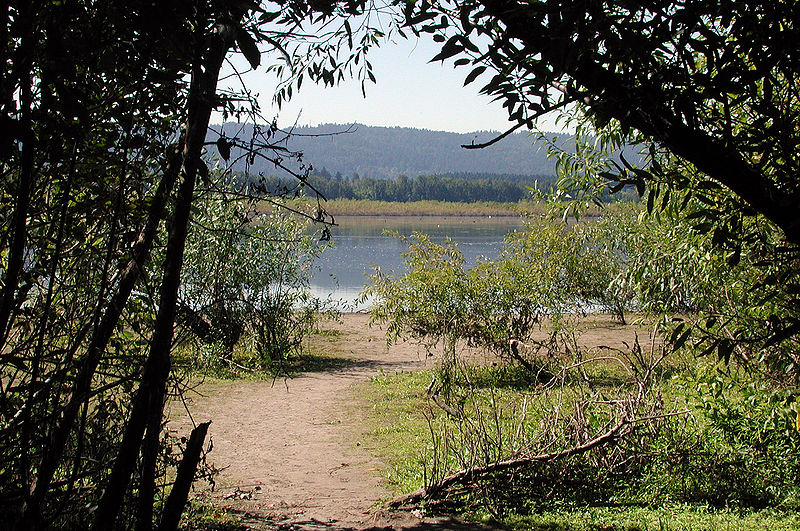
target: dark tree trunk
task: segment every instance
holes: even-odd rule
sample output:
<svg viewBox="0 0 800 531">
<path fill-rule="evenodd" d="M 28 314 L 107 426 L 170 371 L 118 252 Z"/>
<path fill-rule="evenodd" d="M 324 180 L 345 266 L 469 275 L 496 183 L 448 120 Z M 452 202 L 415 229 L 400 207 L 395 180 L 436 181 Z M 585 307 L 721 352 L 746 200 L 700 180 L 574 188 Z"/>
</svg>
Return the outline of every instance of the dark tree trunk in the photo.
<svg viewBox="0 0 800 531">
<path fill-rule="evenodd" d="M 167 383 L 170 370 L 170 353 L 174 331 L 174 323 L 185 244 L 196 177 L 201 162 L 201 154 L 215 98 L 217 79 L 230 43 L 221 36 L 216 36 L 206 57 L 195 63 L 188 104 L 189 105 L 186 148 L 184 152 L 182 177 L 169 234 L 158 312 L 153 336 L 141 383 L 135 397 L 129 420 L 105 490 L 96 513 L 92 529 L 96 531 L 113 529 L 139 455 L 145 430 L 156 430 L 147 436 L 148 447 L 144 449 L 139 508 L 150 507 L 144 511 L 152 511 L 155 460 Z M 147 519 L 146 514 L 139 517 L 140 523 Z"/>
<path fill-rule="evenodd" d="M 22 529 L 37 529 L 41 505 L 49 488 L 62 457 L 72 428 L 83 403 L 88 399 L 94 374 L 145 262 L 149 257 L 153 242 L 169 196 L 175 184 L 180 167 L 180 159 L 176 154 L 169 156 L 170 160 L 153 198 L 145 225 L 133 250 L 132 255 L 122 274 L 116 290 L 99 324 L 95 329 L 68 399 L 46 448 L 35 479 L 30 487 L 30 496 L 23 508 L 23 519 L 19 526 Z"/>
<path fill-rule="evenodd" d="M 188 496 L 202 453 L 202 447 L 211 421 L 199 425 L 191 432 L 184 455 L 178 468 L 176 478 L 169 496 L 166 502 L 159 531 L 175 531 L 178 527 Z"/>
<path fill-rule="evenodd" d="M 27 219 L 34 182 L 34 162 L 35 136 L 32 117 L 33 95 L 32 81 L 30 72 L 33 61 L 33 47 L 36 37 L 33 33 L 33 24 L 34 14 L 31 7 L 24 2 L 19 18 L 23 27 L 21 32 L 24 36 L 20 43 L 14 64 L 18 65 L 21 111 L 17 127 L 20 132 L 18 139 L 22 144 L 18 177 L 18 185 L 12 221 L 12 234 L 7 267 L 0 296 L 0 351 L 5 344 L 16 299 L 19 276 L 22 269 L 27 237 Z M 7 87 L 12 87 L 14 83 L 9 83 Z"/>
</svg>

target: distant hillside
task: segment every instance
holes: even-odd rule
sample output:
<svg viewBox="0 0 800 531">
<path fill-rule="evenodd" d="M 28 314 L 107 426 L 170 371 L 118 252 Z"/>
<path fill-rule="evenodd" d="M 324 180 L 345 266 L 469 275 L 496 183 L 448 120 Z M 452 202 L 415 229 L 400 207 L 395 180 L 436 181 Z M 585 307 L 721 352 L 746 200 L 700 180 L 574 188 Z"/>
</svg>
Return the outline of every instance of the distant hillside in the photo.
<svg viewBox="0 0 800 531">
<path fill-rule="evenodd" d="M 554 162 L 547 159 L 545 149 L 533 144 L 533 139 L 524 133 L 514 134 L 491 146 L 480 150 L 469 150 L 459 147 L 464 144 L 485 142 L 493 138 L 497 133 L 483 132 L 463 134 L 398 127 L 351 126 L 345 134 L 331 134 L 347 130 L 349 126 L 330 124 L 296 128 L 286 147 L 291 150 L 304 152 L 304 162 L 320 170 L 324 168 L 332 175 L 339 173 L 346 177 L 355 176 L 381 178 L 394 178 L 400 175 L 412 176 L 437 174 L 480 174 L 480 178 L 503 173 L 506 178 L 511 175 L 523 179 L 554 175 Z M 256 160 L 250 168 L 251 172 L 275 173 L 275 167 L 268 162 Z M 226 136 L 230 137 L 243 128 L 241 124 L 227 123 L 222 126 Z M 253 131 L 248 125 L 238 135 L 244 141 Z M 246 171 L 242 160 L 233 167 L 234 171 Z M 553 135 L 565 142 L 569 135 Z M 216 140 L 216 134 L 210 132 L 208 140 Z M 211 127 L 219 130 L 219 125 Z M 234 150 L 233 159 L 238 154 Z"/>
</svg>

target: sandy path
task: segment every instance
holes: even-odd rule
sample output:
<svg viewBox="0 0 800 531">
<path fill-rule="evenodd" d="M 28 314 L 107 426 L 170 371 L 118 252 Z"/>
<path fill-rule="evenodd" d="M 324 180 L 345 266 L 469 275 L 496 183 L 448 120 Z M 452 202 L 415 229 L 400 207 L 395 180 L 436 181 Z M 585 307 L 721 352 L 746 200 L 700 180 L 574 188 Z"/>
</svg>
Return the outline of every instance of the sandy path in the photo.
<svg viewBox="0 0 800 531">
<path fill-rule="evenodd" d="M 391 495 L 383 485 L 378 470 L 380 464 L 357 439 L 362 432 L 361 421 L 369 404 L 353 405 L 350 387 L 382 371 L 386 373 L 413 370 L 424 366 L 414 345 L 400 344 L 387 349 L 383 330 L 366 326 L 367 315 L 345 315 L 342 323 L 333 325 L 340 335 L 318 336 L 321 348 L 350 360 L 339 367 L 287 380 L 272 382 L 228 382 L 203 384 L 188 403 L 196 422 L 212 420 L 209 433 L 214 445 L 208 461 L 223 470 L 217 478 L 214 492 L 206 491 L 199 494 L 211 498 L 215 505 L 234 508 L 254 516 L 249 524 L 254 528 L 342 529 L 392 525 L 403 527 L 421 523 L 406 514 L 400 522 L 375 508 L 376 502 Z M 175 420 L 172 428 L 186 427 L 186 421 Z M 340 352 L 345 341 L 349 352 Z M 180 406 L 174 404 L 175 416 Z"/>
<path fill-rule="evenodd" d="M 209 432 L 214 445 L 208 461 L 222 470 L 216 479 L 216 488 L 201 490 L 197 495 L 209 498 L 214 505 L 239 511 L 248 529 L 334 530 L 345 529 L 468 530 L 487 528 L 445 519 L 419 519 L 408 513 L 392 514 L 380 509 L 376 503 L 391 496 L 379 475 L 380 463 L 359 439 L 364 435 L 363 421 L 369 413 L 370 403 L 355 403 L 352 386 L 382 371 L 388 374 L 422 368 L 425 364 L 414 344 L 398 344 L 387 348 L 383 329 L 367 327 L 368 315 L 348 314 L 339 322 L 322 326 L 336 333 L 313 336 L 313 350 L 340 360 L 332 368 L 291 379 L 272 382 L 229 382 L 205 383 L 198 388 L 200 394 L 190 397 L 189 406 L 196 422 L 212 421 Z M 622 347 L 622 340 L 631 340 L 636 328 L 621 326 L 608 320 L 591 318 L 582 339 L 589 345 L 608 345 Z M 173 407 L 171 428 L 185 435 L 191 427 L 181 405 L 176 403 Z M 643 339 L 647 337 L 645 330 L 639 330 Z"/>
</svg>

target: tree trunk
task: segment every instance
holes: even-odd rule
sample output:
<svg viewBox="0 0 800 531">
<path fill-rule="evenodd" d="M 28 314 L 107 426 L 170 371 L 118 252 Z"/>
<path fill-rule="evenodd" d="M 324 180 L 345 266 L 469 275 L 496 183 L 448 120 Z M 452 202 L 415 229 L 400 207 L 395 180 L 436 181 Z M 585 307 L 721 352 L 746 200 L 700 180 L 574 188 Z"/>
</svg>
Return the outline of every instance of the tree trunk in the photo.
<svg viewBox="0 0 800 531">
<path fill-rule="evenodd" d="M 135 397 L 130 417 L 104 493 L 96 513 L 92 529 L 96 531 L 113 529 L 142 445 L 142 438 L 146 429 L 160 430 L 167 382 L 170 370 L 170 353 L 174 330 L 174 322 L 184 250 L 197 171 L 201 162 L 201 154 L 215 98 L 217 79 L 231 42 L 218 35 L 208 51 L 207 60 L 196 61 L 190 91 L 186 146 L 183 157 L 182 182 L 180 186 L 169 234 L 158 312 L 148 357 L 140 385 Z M 139 507 L 152 506 L 154 493 L 152 485 L 159 431 L 149 433 L 143 468 Z M 146 515 L 140 518 L 140 523 L 146 519 Z"/>
<path fill-rule="evenodd" d="M 19 275 L 22 269 L 27 235 L 27 218 L 34 181 L 34 166 L 35 134 L 32 127 L 33 86 L 30 72 L 33 61 L 33 47 L 36 37 L 33 33 L 33 22 L 34 14 L 30 5 L 26 1 L 19 17 L 25 27 L 21 28 L 23 37 L 17 50 L 19 56 L 13 63 L 19 65 L 19 78 L 21 111 L 18 127 L 21 132 L 18 138 L 22 144 L 18 177 L 18 189 L 16 195 L 12 222 L 13 230 L 7 265 L 0 300 L 0 351 L 4 347 L 11 321 L 11 315 L 15 304 Z M 7 86 L 14 86 L 13 82 Z"/>
<path fill-rule="evenodd" d="M 184 455 L 178 468 L 176 478 L 169 496 L 166 502 L 160 526 L 158 531 L 175 531 L 178 527 L 181 515 L 184 509 L 202 452 L 202 447 L 211 421 L 199 425 L 191 432 Z"/>
<path fill-rule="evenodd" d="M 169 196 L 176 182 L 180 166 L 180 159 L 177 154 L 173 154 L 152 200 L 147 219 L 132 253 L 131 257 L 122 274 L 116 290 L 91 339 L 69 397 L 47 445 L 35 479 L 30 487 L 30 496 L 23 507 L 23 518 L 18 527 L 22 529 L 34 529 L 38 527 L 39 510 L 63 455 L 72 428 L 83 403 L 88 399 L 94 374 L 145 262 L 149 257 L 153 242 Z"/>
</svg>

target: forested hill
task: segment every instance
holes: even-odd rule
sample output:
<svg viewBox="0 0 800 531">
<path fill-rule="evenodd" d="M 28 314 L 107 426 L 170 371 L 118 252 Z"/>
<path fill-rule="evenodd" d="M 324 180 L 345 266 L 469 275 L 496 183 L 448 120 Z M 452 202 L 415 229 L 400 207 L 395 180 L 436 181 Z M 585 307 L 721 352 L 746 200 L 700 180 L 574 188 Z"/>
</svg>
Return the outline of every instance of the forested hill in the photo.
<svg viewBox="0 0 800 531">
<path fill-rule="evenodd" d="M 400 175 L 414 176 L 437 174 L 481 174 L 485 176 L 502 174 L 519 176 L 524 178 L 550 176 L 554 174 L 554 162 L 547 159 L 545 149 L 526 133 L 515 133 L 485 149 L 471 150 L 461 148 L 462 144 L 485 142 L 495 137 L 498 133 L 482 132 L 464 134 L 398 127 L 353 126 L 327 124 L 319 126 L 295 128 L 286 145 L 289 150 L 304 152 L 304 161 L 319 169 L 324 168 L 333 175 L 339 173 L 346 177 L 358 176 L 380 178 L 394 178 Z M 248 140 L 253 127 L 232 123 L 211 127 L 218 132 L 221 126 L 226 136 Z M 275 173 L 275 166 L 267 161 L 256 159 L 249 171 L 253 173 Z M 234 164 L 234 171 L 246 171 L 244 160 Z M 554 134 L 547 136 L 557 138 L 559 142 L 565 142 L 569 136 Z M 217 134 L 210 133 L 209 140 L 216 140 Z M 234 149 L 231 156 L 235 161 L 237 153 Z"/>
</svg>

